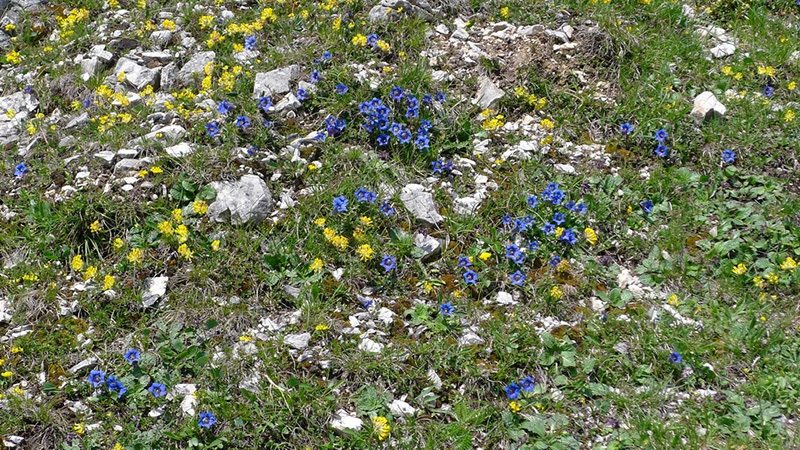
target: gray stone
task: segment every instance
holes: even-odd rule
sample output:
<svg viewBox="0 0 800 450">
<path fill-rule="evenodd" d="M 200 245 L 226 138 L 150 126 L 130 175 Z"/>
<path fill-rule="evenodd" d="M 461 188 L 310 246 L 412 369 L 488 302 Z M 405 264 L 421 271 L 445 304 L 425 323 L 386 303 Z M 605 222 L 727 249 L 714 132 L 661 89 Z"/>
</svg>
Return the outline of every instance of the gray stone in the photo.
<svg viewBox="0 0 800 450">
<path fill-rule="evenodd" d="M 290 334 L 285 336 L 283 342 L 293 348 L 299 350 L 301 350 L 307 347 L 310 341 L 311 337 L 311 333 L 305 332 L 307 333 L 295 334 Z"/>
<path fill-rule="evenodd" d="M 731 43 L 723 43 L 713 48 L 710 51 L 712 56 L 716 58 L 721 58 L 732 55 L 736 52 L 736 46 Z"/>
<path fill-rule="evenodd" d="M 176 62 L 172 62 L 162 67 L 160 81 L 160 86 L 161 90 L 166 91 L 170 91 L 176 88 L 178 84 L 178 70 Z"/>
<path fill-rule="evenodd" d="M 194 148 L 188 143 L 184 142 L 170 147 L 164 148 L 167 154 L 172 157 L 179 158 L 187 156 L 194 152 Z"/>
<path fill-rule="evenodd" d="M 115 173 L 133 171 L 137 171 L 142 169 L 147 166 L 150 162 L 149 158 L 140 159 L 126 158 L 122 159 L 115 164 L 113 172 Z"/>
<path fill-rule="evenodd" d="M 447 26 L 443 24 L 439 23 L 434 29 L 436 32 L 442 35 L 448 35 L 450 32 Z"/>
<path fill-rule="evenodd" d="M 481 78 L 481 86 L 476 98 L 471 102 L 477 105 L 482 109 L 490 109 L 494 107 L 501 98 L 503 98 L 505 94 L 503 90 L 499 89 L 489 78 Z"/>
<path fill-rule="evenodd" d="M 88 112 L 82 112 L 81 114 L 73 118 L 69 121 L 65 127 L 65 129 L 70 129 L 88 123 L 90 119 Z"/>
<path fill-rule="evenodd" d="M 286 97 L 281 100 L 278 104 L 273 107 L 273 111 L 276 113 L 281 113 L 298 110 L 303 105 L 296 97 L 293 93 L 289 93 Z"/>
<path fill-rule="evenodd" d="M 81 77 L 84 81 L 88 81 L 92 77 L 96 75 L 100 72 L 102 68 L 102 64 L 96 56 L 91 58 L 83 59 L 81 62 Z"/>
<path fill-rule="evenodd" d="M 111 52 L 106 50 L 106 45 L 94 45 L 88 53 L 88 57 L 93 57 L 104 63 L 110 63 L 114 58 L 114 54 Z"/>
<path fill-rule="evenodd" d="M 346 430 L 359 431 L 363 425 L 363 421 L 357 417 L 351 415 L 346 411 L 340 408 L 333 416 L 329 425 L 334 429 L 341 432 Z"/>
<path fill-rule="evenodd" d="M 690 114 L 693 117 L 698 120 L 706 120 L 718 116 L 723 116 L 726 112 L 726 107 L 721 103 L 717 99 L 713 93 L 709 91 L 705 91 L 697 96 L 694 101 L 694 106 Z"/>
<path fill-rule="evenodd" d="M 531 36 L 545 33 L 546 29 L 544 25 L 538 24 L 539 25 L 527 26 L 522 26 L 517 28 L 516 33 L 522 36 Z"/>
<path fill-rule="evenodd" d="M 369 338 L 365 337 L 361 341 L 358 346 L 359 350 L 369 353 L 380 353 L 384 349 L 385 345 L 381 343 L 375 341 Z"/>
<path fill-rule="evenodd" d="M 13 435 L 4 436 L 3 445 L 8 448 L 13 448 L 19 446 L 21 446 L 24 441 L 24 437 Z"/>
<path fill-rule="evenodd" d="M 469 327 L 463 335 L 458 338 L 458 344 L 463 347 L 477 345 L 481 345 L 485 343 L 484 339 L 480 337 L 474 329 L 474 327 Z"/>
<path fill-rule="evenodd" d="M 253 98 L 259 98 L 265 95 L 267 96 L 288 93 L 291 89 L 291 81 L 299 76 L 300 72 L 300 65 L 291 65 L 289 66 L 277 69 L 264 73 L 256 73 L 254 84 Z"/>
<path fill-rule="evenodd" d="M 115 77 L 119 77 L 120 73 L 124 72 L 125 76 L 124 82 L 138 90 L 142 90 L 148 85 L 156 87 L 159 74 L 157 70 L 150 69 L 144 66 L 139 65 L 136 61 L 126 58 L 120 58 L 116 64 L 113 72 Z"/>
<path fill-rule="evenodd" d="M 158 48 L 163 48 L 169 45 L 172 38 L 173 32 L 168 30 L 158 30 L 151 33 L 150 38 L 151 43 Z"/>
<path fill-rule="evenodd" d="M 166 63 L 170 62 L 174 60 L 174 56 L 168 52 L 162 51 L 150 51 L 144 52 L 141 55 L 145 63 L 155 62 L 160 63 Z"/>
<path fill-rule="evenodd" d="M 440 255 L 442 250 L 442 243 L 437 239 L 429 235 L 425 235 L 421 233 L 416 233 L 414 236 L 414 245 L 421 250 L 422 250 L 423 254 L 421 258 L 422 262 L 430 262 Z"/>
<path fill-rule="evenodd" d="M 168 125 L 158 129 L 138 138 L 133 139 L 126 144 L 131 147 L 153 141 L 165 139 L 176 140 L 182 138 L 186 132 L 185 128 L 179 125 Z"/>
<path fill-rule="evenodd" d="M 102 152 L 95 153 L 94 156 L 104 160 L 107 164 L 109 164 L 113 163 L 113 161 L 116 155 L 114 152 L 110 151 L 100 151 Z"/>
<path fill-rule="evenodd" d="M 119 158 L 123 159 L 128 158 L 136 158 L 139 154 L 139 150 L 135 149 L 122 148 L 117 151 L 116 154 Z"/>
<path fill-rule="evenodd" d="M 192 82 L 192 78 L 194 74 L 203 75 L 205 66 L 210 62 L 213 62 L 216 56 L 215 52 L 211 51 L 196 53 L 189 61 L 184 64 L 178 73 L 178 81 L 183 84 L 188 84 Z"/>
<path fill-rule="evenodd" d="M 469 38 L 469 34 L 465 29 L 461 28 L 458 28 L 452 33 L 451 38 L 461 40 L 468 40 Z"/>
<path fill-rule="evenodd" d="M 496 303 L 503 306 L 509 306 L 518 304 L 511 294 L 504 291 L 501 291 L 497 293 L 496 299 Z"/>
<path fill-rule="evenodd" d="M 69 373 L 73 375 L 77 374 L 85 370 L 96 366 L 99 359 L 95 357 L 91 357 L 81 361 L 68 369 Z"/>
<path fill-rule="evenodd" d="M 571 165 L 567 164 L 555 164 L 554 167 L 557 171 L 568 174 L 574 174 L 576 173 L 576 169 Z"/>
<path fill-rule="evenodd" d="M 567 34 L 563 31 L 557 30 L 545 30 L 545 34 L 550 37 L 552 37 L 564 44 L 569 43 L 569 38 Z"/>
<path fill-rule="evenodd" d="M 28 118 L 31 114 L 39 105 L 38 99 L 32 94 L 25 93 L 24 91 L 19 91 L 8 96 L 0 97 L 0 122 L 5 122 Z M 15 115 L 13 119 L 8 117 L 5 113 L 10 110 L 14 111 Z"/>
<path fill-rule="evenodd" d="M 4 300 L 0 300 L 0 323 L 10 322 L 12 318 L 9 302 Z"/>
<path fill-rule="evenodd" d="M 169 278 L 165 276 L 160 277 L 153 277 L 145 279 L 145 291 L 142 296 L 142 307 L 147 308 L 154 306 L 161 297 L 165 295 Z"/>
<path fill-rule="evenodd" d="M 404 401 L 395 399 L 391 402 L 387 406 L 392 414 L 397 417 L 412 416 L 416 413 L 416 409 L 408 403 Z"/>
<path fill-rule="evenodd" d="M 273 200 L 264 180 L 255 175 L 249 174 L 244 176 L 237 182 L 214 182 L 210 184 L 216 191 L 216 199 L 209 206 L 208 214 L 211 219 L 220 222 L 229 221 L 234 224 L 253 223 L 259 223 L 265 219 L 271 211 L 273 206 Z"/>
<path fill-rule="evenodd" d="M 411 213 L 415 218 L 429 225 L 435 226 L 443 221 L 443 217 L 438 213 L 431 193 L 425 191 L 424 186 L 417 184 L 409 184 L 401 189 L 400 198 L 404 205 Z"/>
<path fill-rule="evenodd" d="M 425 20 L 431 20 L 438 11 L 433 8 L 426 0 L 382 0 L 381 2 L 370 9 L 368 19 L 372 22 L 387 22 L 390 18 L 401 17 L 397 10 L 402 9 L 402 13 L 414 15 Z"/>
</svg>

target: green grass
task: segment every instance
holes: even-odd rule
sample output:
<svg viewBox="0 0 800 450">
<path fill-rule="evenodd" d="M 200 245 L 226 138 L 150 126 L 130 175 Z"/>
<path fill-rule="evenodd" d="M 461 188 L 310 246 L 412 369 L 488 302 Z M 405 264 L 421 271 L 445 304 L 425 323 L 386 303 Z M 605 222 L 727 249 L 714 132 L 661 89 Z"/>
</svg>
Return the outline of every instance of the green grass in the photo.
<svg viewBox="0 0 800 450">
<path fill-rule="evenodd" d="M 216 44 L 211 88 L 203 93 L 202 75 L 187 86 L 122 107 L 102 95 L 111 66 L 84 84 L 72 59 L 102 41 L 96 29 L 116 13 L 95 1 L 73 2 L 25 16 L 10 33 L 22 60 L 15 65 L 0 56 L 4 70 L 35 75 L 29 80 L 7 76 L 5 96 L 30 86 L 41 103 L 19 147 L 39 138 L 23 158 L 12 144 L 0 158 L 0 204 L 17 215 L 0 222 L 0 300 L 7 301 L 11 320 L 0 325 L 0 336 L 31 324 L 31 333 L 0 343 L 0 436 L 25 436 L 27 448 L 99 449 L 234 448 L 316 449 L 433 448 L 797 448 L 800 341 L 796 302 L 800 273 L 787 259 L 800 260 L 797 182 L 799 123 L 787 110 L 797 111 L 800 63 L 789 60 L 799 41 L 795 3 L 718 1 L 689 20 L 678 2 L 449 2 L 433 23 L 401 13 L 393 23 L 369 23 L 370 2 L 277 2 L 240 9 L 235 3 L 193 1 L 176 11 L 176 1 L 143 10 L 133 2 L 123 4 L 129 16 L 110 26 L 150 50 L 149 33 L 162 27 L 158 12 L 170 10 L 204 50 L 213 30 L 226 37 Z M 577 49 L 567 58 L 544 36 L 506 46 L 480 43 L 490 56 L 465 67 L 452 46 L 434 63 L 419 54 L 449 44 L 430 29 L 441 21 L 453 31 L 456 11 L 469 20 L 472 39 L 501 19 L 516 25 L 574 26 Z M 215 199 L 210 182 L 235 180 L 247 172 L 263 177 L 277 205 L 282 192 L 291 192 L 297 203 L 257 225 L 216 223 L 196 208 Z M 146 144 L 142 154 L 154 159 L 141 174 L 113 174 L 94 153 L 127 147 L 128 141 L 151 131 L 148 115 L 171 113 L 197 151 L 179 160 L 166 155 L 167 140 Z M 262 113 L 251 98 L 255 74 L 290 64 L 300 64 L 303 82 L 317 69 L 323 78 L 293 117 Z M 393 141 L 383 148 L 361 125 L 360 103 L 377 97 L 394 110 L 394 119 L 415 132 L 421 120 L 432 121 L 427 150 Z M 471 102 L 480 75 L 491 75 L 507 94 L 490 116 L 512 124 L 526 115 L 553 121 L 554 130 L 487 130 Z M 408 183 L 428 184 L 444 221 L 436 227 L 419 222 L 402 204 L 399 190 Z M 233 51 L 250 34 L 225 31 L 230 23 L 254 23 L 267 6 L 278 16 L 255 32 L 259 59 L 240 64 Z M 695 34 L 700 25 L 722 27 L 738 42 L 735 56 L 709 60 L 710 41 Z M 346 121 L 343 131 L 301 151 L 302 162 L 283 151 L 293 139 L 324 130 L 327 116 Z M 695 95 L 710 89 L 729 110 L 724 117 L 698 124 L 689 115 Z M 73 374 L 69 368 L 90 357 L 98 358 L 96 368 L 119 378 L 128 391 L 122 396 L 87 382 L 90 368 Z M 388 98 L 395 85 L 421 96 L 445 92 L 448 100 L 420 107 L 418 118 L 405 118 L 406 107 Z M 476 192 L 476 174 L 492 181 L 475 215 L 457 215 L 455 198 Z M 168 275 L 168 291 L 154 309 L 140 307 L 145 278 Z M 551 181 L 559 184 L 567 199 L 587 204 L 585 216 L 548 203 L 541 194 Z M 578 240 L 570 246 L 539 229 L 561 211 Z M 528 160 L 499 160 L 503 151 L 523 140 L 544 144 L 552 138 L 549 150 L 532 152 Z M 89 11 L 62 41 L 47 38 L 67 13 L 71 7 Z M 442 241 L 441 255 L 423 263 L 414 234 L 428 234 Z M 361 431 L 336 432 L 329 422 L 342 409 L 365 421 Z M 171 396 L 177 384 L 196 384 L 194 415 L 181 413 L 182 395 Z M 474 168 L 432 175 L 431 162 L 472 159 Z M 599 147 L 610 164 L 575 155 L 566 142 Z M 529 376 L 537 385 L 511 403 L 504 388 Z M 196 108 L 204 98 L 236 105 L 228 116 Z M 352 43 L 355 37 L 375 33 L 391 47 L 384 51 Z M 654 156 L 654 132 L 666 129 L 669 157 Z M 515 233 L 502 216 L 534 218 L 530 231 Z M 285 342 L 286 334 L 311 333 L 308 348 L 296 351 Z M 406 418 L 389 410 L 393 399 L 408 402 L 417 412 Z M 466 284 L 460 256 L 469 256 L 478 283 Z M 93 121 L 72 131 L 63 125 L 85 110 Z M 524 249 L 523 264 L 506 259 L 506 247 L 513 243 Z M 375 89 L 354 79 L 363 66 L 380 85 Z M 384 349 L 370 354 L 359 349 L 364 333 Z M 373 428 L 374 417 L 385 417 L 391 430 L 384 439 Z M 170 396 L 155 398 L 146 390 L 155 381 L 166 385 Z M 199 412 L 212 412 L 218 422 L 207 429 L 198 426 Z M 361 186 L 378 194 L 376 203 L 356 201 Z M 449 70 L 455 81 L 434 83 L 431 70 Z M 518 304 L 504 307 L 495 302 L 499 291 L 511 293 Z M 138 176 L 133 192 L 120 191 L 120 177 Z M 547 101 L 538 106 L 515 94 L 516 87 Z M 483 341 L 476 345 L 458 345 L 471 328 Z M 122 358 L 130 347 L 143 352 L 136 366 Z M 254 126 L 240 131 L 234 124 L 238 115 L 248 115 Z M 388 272 L 380 264 L 384 254 L 396 257 L 397 267 Z M 346 196 L 349 210 L 334 214 L 333 200 Z M 473 142 L 489 138 L 489 151 L 477 156 Z M 509 276 L 518 269 L 527 277 L 521 287 L 512 285 Z M 509 65 L 517 51 L 530 53 L 519 67 Z M 578 174 L 559 173 L 553 164 L 572 164 Z M 205 125 L 218 122 L 220 137 L 207 136 Z M 735 163 L 722 162 L 723 149 L 736 151 Z M 24 160 L 30 173 L 16 178 L 14 168 Z M 394 314 L 389 325 L 378 319 L 382 307 Z M 348 240 L 340 249 L 328 235 L 332 231 Z M 385 200 L 396 212 L 388 217 L 379 211 Z M 619 132 L 623 121 L 635 127 L 628 137 Z M 625 270 L 636 278 L 631 285 L 620 284 Z M 68 149 L 57 145 L 68 134 L 75 139 Z M 594 229 L 598 243 L 589 243 L 584 229 Z M 448 317 L 439 307 L 448 302 L 456 308 Z M 224 5 L 234 18 L 217 21 Z M 228 89 L 219 77 L 236 72 Z M 539 197 L 535 209 L 525 203 L 529 194 Z M 342 96 L 333 91 L 340 82 L 350 89 Z M 326 50 L 334 53 L 331 62 L 318 62 Z M 143 251 L 142 261 L 131 261 L 134 248 Z M 775 89 L 769 100 L 761 92 L 767 84 Z M 648 215 L 640 205 L 648 199 L 654 206 Z M 78 190 L 64 196 L 64 183 Z M 258 374 L 254 387 L 241 384 Z"/>
</svg>

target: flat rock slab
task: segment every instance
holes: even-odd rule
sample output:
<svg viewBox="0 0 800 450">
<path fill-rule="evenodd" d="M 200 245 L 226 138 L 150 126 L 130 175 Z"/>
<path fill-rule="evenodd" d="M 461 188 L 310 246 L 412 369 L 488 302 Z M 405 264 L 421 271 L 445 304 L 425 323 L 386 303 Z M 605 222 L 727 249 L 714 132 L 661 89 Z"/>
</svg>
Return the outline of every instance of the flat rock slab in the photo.
<svg viewBox="0 0 800 450">
<path fill-rule="evenodd" d="M 152 277 L 145 280 L 145 291 L 142 296 L 142 307 L 147 308 L 154 306 L 161 297 L 165 295 L 169 278 L 170 277 Z"/>
<path fill-rule="evenodd" d="M 202 74 L 205 67 L 209 62 L 213 62 L 216 56 L 215 52 L 211 51 L 201 52 L 194 55 L 189 61 L 184 64 L 178 73 L 178 78 L 182 83 L 187 84 L 191 82 L 193 74 Z"/>
<path fill-rule="evenodd" d="M 432 194 L 426 191 L 424 186 L 417 184 L 408 184 L 400 191 L 400 198 L 404 205 L 412 214 L 415 218 L 429 225 L 435 226 L 443 221 L 443 217 L 438 213 L 433 198 Z"/>
<path fill-rule="evenodd" d="M 262 96 L 268 96 L 288 93 L 291 89 L 291 81 L 299 76 L 301 70 L 299 65 L 292 65 L 277 69 L 264 73 L 256 73 L 254 84 L 253 98 L 259 98 Z"/>
<path fill-rule="evenodd" d="M 237 182 L 214 182 L 210 184 L 216 191 L 216 199 L 209 206 L 208 213 L 212 220 L 219 222 L 230 222 L 234 224 L 259 223 L 267 217 L 273 208 L 273 200 L 264 180 L 255 175 L 249 174 L 244 176 Z"/>
<path fill-rule="evenodd" d="M 699 120 L 706 120 L 718 116 L 723 116 L 726 112 L 726 107 L 721 103 L 717 99 L 713 93 L 709 91 L 705 91 L 697 96 L 694 101 L 694 105 L 690 115 Z"/>
<path fill-rule="evenodd" d="M 473 103 L 477 105 L 482 109 L 490 109 L 494 107 L 500 99 L 504 97 L 505 95 L 504 91 L 496 86 L 489 78 L 483 78 L 481 81 L 481 86 Z"/>
</svg>

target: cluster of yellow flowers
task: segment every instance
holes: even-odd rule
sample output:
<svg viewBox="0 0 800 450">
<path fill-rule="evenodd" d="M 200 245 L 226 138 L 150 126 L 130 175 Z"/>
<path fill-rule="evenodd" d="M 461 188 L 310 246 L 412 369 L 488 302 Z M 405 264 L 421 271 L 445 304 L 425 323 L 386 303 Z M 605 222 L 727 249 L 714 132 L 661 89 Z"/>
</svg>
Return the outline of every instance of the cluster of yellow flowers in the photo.
<svg viewBox="0 0 800 450">
<path fill-rule="evenodd" d="M 534 93 L 528 93 L 527 89 L 523 87 L 517 87 L 514 92 L 516 97 L 519 98 L 524 99 L 528 105 L 534 107 L 535 110 L 540 110 L 544 108 L 547 102 L 546 97 L 538 98 Z"/>
<path fill-rule="evenodd" d="M 82 273 L 83 280 L 88 281 L 94 278 L 98 272 L 98 266 L 90 266 L 86 267 L 85 272 L 83 269 L 85 264 L 81 254 L 76 254 L 71 261 L 71 267 L 76 272 Z M 114 277 L 109 274 L 105 274 L 103 281 L 103 291 L 107 291 L 111 289 L 115 283 Z M 92 226 L 96 224 L 93 223 Z"/>
<path fill-rule="evenodd" d="M 481 126 L 485 131 L 493 131 L 504 126 L 504 116 L 499 114 L 495 114 L 494 115 L 495 111 L 488 109 L 481 112 L 481 118 L 484 119 Z"/>
</svg>

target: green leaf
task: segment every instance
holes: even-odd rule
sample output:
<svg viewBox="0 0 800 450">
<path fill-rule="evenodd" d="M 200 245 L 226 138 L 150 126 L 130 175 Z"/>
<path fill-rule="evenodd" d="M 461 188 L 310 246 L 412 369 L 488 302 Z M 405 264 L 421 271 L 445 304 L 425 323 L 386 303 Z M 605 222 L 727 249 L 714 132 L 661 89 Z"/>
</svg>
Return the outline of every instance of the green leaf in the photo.
<svg viewBox="0 0 800 450">
<path fill-rule="evenodd" d="M 540 437 L 544 437 L 547 433 L 545 423 L 541 420 L 531 421 L 527 420 L 520 424 L 520 428 L 524 429 Z"/>
</svg>

